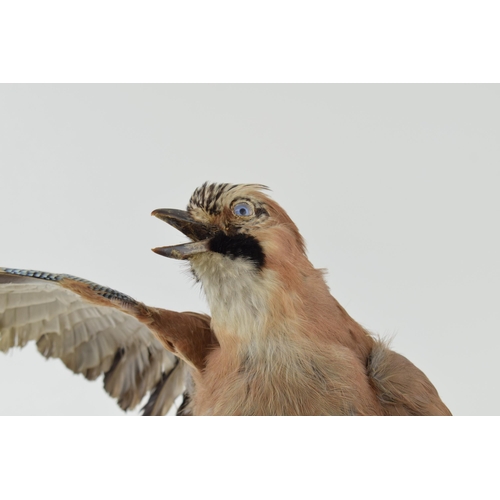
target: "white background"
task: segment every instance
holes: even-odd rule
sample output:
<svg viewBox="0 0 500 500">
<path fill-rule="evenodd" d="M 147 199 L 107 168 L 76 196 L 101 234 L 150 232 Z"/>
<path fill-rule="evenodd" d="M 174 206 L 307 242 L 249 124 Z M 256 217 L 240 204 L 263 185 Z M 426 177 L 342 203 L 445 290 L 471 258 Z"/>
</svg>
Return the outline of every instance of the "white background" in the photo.
<svg viewBox="0 0 500 500">
<path fill-rule="evenodd" d="M 327 268 L 331 292 L 355 319 L 372 332 L 393 339 L 393 348 L 407 357 L 427 374 L 452 412 L 459 415 L 496 415 L 500 413 L 498 361 L 500 315 L 498 305 L 500 239 L 498 234 L 500 143 L 500 86 L 489 85 L 4 85 L 0 86 L 1 252 L 0 265 L 74 274 L 114 288 L 147 303 L 174 310 L 208 311 L 204 299 L 181 263 L 154 255 L 149 249 L 186 240 L 179 232 L 149 215 L 156 207 L 185 208 L 192 191 L 204 181 L 240 183 L 253 182 L 270 186 L 274 198 L 286 209 L 306 239 L 309 257 L 316 267 Z M 59 360 L 46 361 L 33 347 L 0 355 L 0 415 L 124 414 L 103 391 L 102 381 L 90 382 L 68 371 Z"/>
<path fill-rule="evenodd" d="M 255 0 L 249 3 L 226 0 L 177 2 L 166 0 L 90 0 L 82 2 L 24 0 L 2 3 L 0 22 L 0 81 L 14 82 L 500 82 L 497 48 L 500 44 L 498 1 L 490 0 L 351 1 L 319 0 Z M 383 498 L 454 496 L 497 498 L 499 493 L 495 457 L 500 446 L 498 418 L 412 419 L 263 418 L 217 419 L 2 418 L 2 490 L 10 499 L 49 495 L 55 498 L 122 497 L 181 495 L 188 498 L 322 497 L 333 496 Z M 405 205 L 408 215 L 432 200 L 439 214 L 448 206 L 456 226 L 475 216 L 480 237 L 477 245 L 454 245 L 450 232 L 433 247 L 425 237 L 419 248 L 429 252 L 449 248 L 434 266 L 428 258 L 428 273 L 407 275 L 419 261 L 417 251 L 404 263 L 404 273 L 395 278 L 409 294 L 406 279 L 429 282 L 423 293 L 433 295 L 435 285 L 446 286 L 441 273 L 461 260 L 458 270 L 446 274 L 470 281 L 446 288 L 435 307 L 445 309 L 429 318 L 422 317 L 424 334 L 440 318 L 439 335 L 447 333 L 449 357 L 455 359 L 448 386 L 457 400 L 480 411 L 480 403 L 498 413 L 498 377 L 495 371 L 498 324 L 496 297 L 498 273 L 495 213 L 498 157 L 494 135 L 498 136 L 498 92 L 481 87 L 467 96 L 454 94 L 447 85 L 434 100 L 424 96 L 399 110 L 400 129 L 407 130 L 410 149 L 399 149 L 403 162 L 387 162 L 398 140 L 379 143 L 385 157 L 373 153 L 367 161 L 379 169 L 391 164 L 403 169 L 417 153 L 423 166 L 433 164 L 439 173 L 413 191 L 409 209 L 402 194 L 392 216 Z M 209 129 L 178 142 L 185 146 L 170 165 L 167 157 L 149 164 L 123 154 L 136 144 L 148 117 L 130 132 L 131 144 L 118 139 L 110 154 L 157 174 L 147 190 L 162 189 L 161 206 L 177 195 L 183 205 L 193 188 L 188 170 L 176 170 L 190 185 L 172 193 L 166 167 L 183 166 L 201 144 L 204 166 L 221 168 L 225 163 L 230 180 L 250 154 L 260 160 L 251 164 L 261 181 L 275 169 L 289 166 L 266 156 L 274 149 L 279 160 L 289 151 L 292 161 L 307 135 L 295 134 L 301 139 L 270 142 L 257 141 L 234 156 L 235 162 L 226 163 L 221 155 L 231 147 L 220 134 L 213 145 L 203 140 Z M 387 273 L 360 308 L 355 303 L 369 282 L 366 272 L 376 270 L 372 263 L 361 269 L 361 255 L 378 256 L 373 234 L 368 248 L 355 244 L 357 268 L 335 258 L 329 279 L 335 279 L 334 293 L 357 319 L 380 332 L 387 332 L 386 320 L 396 323 L 398 344 L 422 312 L 408 314 L 398 308 L 380 309 L 381 322 L 364 308 L 386 298 L 378 289 L 394 277 Z M 134 224 L 136 233 L 144 228 L 136 255 L 123 264 L 135 276 L 133 294 L 152 303 L 173 304 L 179 294 L 167 296 L 169 281 L 180 274 L 176 263 L 154 263 L 145 274 L 147 246 L 179 241 L 177 232 L 145 217 L 154 203 L 145 203 Z M 33 207 L 18 224 L 12 204 L 1 221 L 14 220 L 10 230 L 16 237 L 42 205 L 74 202 L 68 190 L 54 191 L 61 175 L 48 168 L 34 177 L 31 190 L 28 175 L 17 174 L 14 198 L 27 190 L 23 203 Z M 86 259 L 71 251 L 57 252 L 54 268 L 64 270 L 90 263 L 88 277 L 103 278 L 115 265 L 100 239 Z M 384 116 L 395 90 L 387 90 L 388 100 L 354 101 L 344 120 L 369 114 Z M 298 222 L 313 251 L 319 251 L 296 214 L 304 209 L 281 181 L 271 184 L 278 198 Z M 359 127 L 344 158 L 360 158 L 366 138 L 378 134 L 376 119 L 367 133 Z M 90 167 L 100 152 L 82 141 L 79 149 L 94 155 L 85 165 L 91 179 L 81 186 L 94 191 L 104 181 Z M 30 237 L 22 263 L 31 266 L 43 246 Z M 330 165 L 343 144 L 330 133 L 327 139 L 335 148 L 318 148 Z M 373 187 L 387 195 L 394 178 L 385 171 Z M 65 226 L 73 251 L 93 234 L 75 231 L 76 241 Z M 171 126 L 171 132 L 196 129 L 199 113 L 188 125 L 181 119 Z M 80 378 L 71 377 L 64 398 L 84 399 L 75 387 Z M 57 157 L 57 136 L 65 134 L 63 123 L 53 134 L 49 168 Z M 457 412 L 436 373 L 427 371 L 452 410 Z M 197 292 L 189 288 L 187 278 L 181 282 L 191 308 L 195 308 Z M 97 385 L 81 381 L 93 403 L 102 391 Z M 74 170 L 67 170 L 65 183 L 76 189 L 81 183 Z M 426 124 L 427 136 L 412 142 L 417 122 Z M 49 99 L 37 122 L 45 128 L 51 114 Z M 11 110 L 2 129 L 11 130 L 20 110 Z M 0 162 L 0 181 L 12 180 L 12 170 Z M 106 105 L 86 108 L 100 122 Z M 103 200 L 79 195 L 87 210 Z M 303 159 L 308 171 L 324 177 L 324 171 Z M 80 215 L 78 222 L 87 229 L 98 222 Z M 448 177 L 464 200 L 446 191 Z M 137 198 L 126 191 L 121 195 L 129 208 Z M 387 245 L 393 231 L 386 229 L 378 245 Z M 109 102 L 106 115 L 110 124 L 117 107 Z M 52 247 L 64 245 L 64 238 L 51 234 Z M 423 235 L 415 223 L 405 235 Z M 296 127 L 313 131 L 314 119 Z M 265 105 L 249 111 L 270 116 Z M 242 130 L 241 125 L 226 129 L 229 137 Z M 54 224 L 66 212 L 51 210 Z M 383 200 L 374 190 L 372 210 Z M 331 200 L 317 218 L 332 213 Z M 111 241 L 115 257 L 125 248 Z M 155 292 L 153 278 L 159 274 L 161 291 Z M 420 194 L 430 192 L 436 186 L 435 196 L 423 200 Z M 2 256 L 8 241 L 8 232 L 2 234 Z M 402 292 L 386 299 L 401 304 Z M 183 102 L 183 116 L 196 101 Z M 408 356 L 418 365 L 414 344 Z M 13 251 L 17 262 L 23 250 L 17 245 Z M 152 143 L 165 146 L 164 133 Z M 67 123 L 80 118 L 67 111 Z M 32 397 L 18 391 L 16 401 Z M 456 165 L 462 165 L 462 177 L 456 178 Z M 22 145 L 8 154 L 19 157 Z M 413 251 L 420 239 L 405 246 Z M 109 228 L 119 221 L 116 211 Z M 28 385 L 36 384 L 39 369 Z M 30 100 L 20 98 L 29 111 Z M 352 281 L 359 274 L 362 287 Z M 42 164 L 35 151 L 34 165 Z M 349 130 L 338 125 L 336 134 Z M 104 170 L 114 163 L 100 162 Z M 350 285 L 353 295 L 341 291 Z M 109 214 L 101 209 L 98 220 Z M 316 179 L 314 189 L 324 189 Z M 432 226 L 432 217 L 421 219 Z M 60 168 L 76 167 L 65 162 Z"/>
</svg>

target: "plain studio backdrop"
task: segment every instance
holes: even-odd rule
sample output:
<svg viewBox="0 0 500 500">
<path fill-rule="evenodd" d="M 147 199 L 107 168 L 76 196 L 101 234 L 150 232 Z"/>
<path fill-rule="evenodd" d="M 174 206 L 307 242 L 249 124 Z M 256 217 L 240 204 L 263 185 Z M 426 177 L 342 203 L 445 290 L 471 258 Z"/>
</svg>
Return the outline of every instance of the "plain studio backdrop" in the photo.
<svg viewBox="0 0 500 500">
<path fill-rule="evenodd" d="M 209 311 L 206 303 L 183 263 L 155 255 L 150 248 L 184 242 L 183 235 L 149 214 L 156 208 L 185 208 L 192 191 L 204 181 L 265 184 L 297 224 L 307 244 L 309 258 L 317 268 L 326 268 L 330 291 L 356 320 L 376 335 L 393 338 L 391 345 L 427 374 L 452 412 L 458 415 L 496 415 L 500 413 L 498 362 L 499 338 L 499 255 L 500 85 L 160 85 L 0 85 L 1 248 L 0 265 L 74 274 L 114 288 L 149 304 L 177 310 Z M 92 383 L 66 369 L 60 360 L 45 360 L 32 345 L 0 355 L 0 415 L 124 414 L 102 388 L 102 378 Z"/>
</svg>

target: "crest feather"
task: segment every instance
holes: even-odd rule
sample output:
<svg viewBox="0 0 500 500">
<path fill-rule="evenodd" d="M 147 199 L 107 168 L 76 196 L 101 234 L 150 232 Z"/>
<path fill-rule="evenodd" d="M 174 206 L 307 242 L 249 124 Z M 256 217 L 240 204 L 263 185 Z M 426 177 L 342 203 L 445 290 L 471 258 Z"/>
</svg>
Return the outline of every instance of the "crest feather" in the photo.
<svg viewBox="0 0 500 500">
<path fill-rule="evenodd" d="M 219 183 L 210 183 L 207 181 L 195 190 L 191 197 L 187 207 L 188 211 L 192 210 L 197 207 L 201 208 L 210 214 L 214 214 L 220 212 L 227 194 L 236 195 L 248 195 L 256 191 L 261 191 L 270 190 L 267 186 L 260 184 L 241 184 Z"/>
</svg>

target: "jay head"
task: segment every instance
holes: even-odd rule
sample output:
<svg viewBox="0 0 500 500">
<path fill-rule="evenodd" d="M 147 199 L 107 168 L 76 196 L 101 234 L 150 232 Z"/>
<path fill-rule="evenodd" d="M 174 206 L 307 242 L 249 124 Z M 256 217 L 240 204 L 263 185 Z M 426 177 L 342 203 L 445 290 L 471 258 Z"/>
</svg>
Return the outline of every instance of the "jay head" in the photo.
<svg viewBox="0 0 500 500">
<path fill-rule="evenodd" d="M 333 298 L 329 293 L 321 271 L 314 269 L 306 256 L 304 242 L 296 226 L 284 210 L 263 192 L 267 187 L 256 184 L 211 184 L 205 183 L 194 192 L 185 211 L 173 209 L 156 209 L 152 214 L 184 233 L 191 241 L 185 244 L 155 248 L 154 252 L 167 257 L 189 261 L 193 272 L 204 288 L 212 315 L 212 326 L 221 345 L 236 340 L 241 343 L 263 340 L 262 336 L 298 333 L 306 325 L 317 324 L 318 318 L 325 318 L 326 309 L 331 311 Z"/>
</svg>

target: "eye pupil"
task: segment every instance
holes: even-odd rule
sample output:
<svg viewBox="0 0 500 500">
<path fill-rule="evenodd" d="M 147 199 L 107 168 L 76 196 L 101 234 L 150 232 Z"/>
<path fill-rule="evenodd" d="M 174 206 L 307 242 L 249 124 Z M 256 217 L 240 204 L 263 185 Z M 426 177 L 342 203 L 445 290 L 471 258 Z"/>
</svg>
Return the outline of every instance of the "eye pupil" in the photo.
<svg viewBox="0 0 500 500">
<path fill-rule="evenodd" d="M 252 207 L 247 203 L 239 203 L 233 207 L 233 212 L 235 215 L 240 216 L 247 217 L 252 215 L 253 213 Z"/>
</svg>

